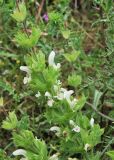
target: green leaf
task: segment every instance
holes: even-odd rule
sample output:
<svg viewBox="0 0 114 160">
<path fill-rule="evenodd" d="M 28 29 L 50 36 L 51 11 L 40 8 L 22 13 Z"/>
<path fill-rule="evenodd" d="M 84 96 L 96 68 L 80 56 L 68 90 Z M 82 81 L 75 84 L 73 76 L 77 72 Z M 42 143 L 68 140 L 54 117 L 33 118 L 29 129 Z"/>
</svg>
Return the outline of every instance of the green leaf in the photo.
<svg viewBox="0 0 114 160">
<path fill-rule="evenodd" d="M 99 103 L 99 101 L 102 95 L 102 92 L 101 92 L 97 90 L 95 90 L 94 98 L 93 103 L 94 108 L 98 108 L 97 107 Z"/>
<path fill-rule="evenodd" d="M 30 48 L 34 47 L 37 43 L 41 35 L 41 30 L 38 28 L 33 27 L 32 30 L 32 32 L 30 36 L 29 37 L 26 33 L 20 32 L 19 31 L 15 37 L 15 41 L 21 46 L 25 48 Z"/>
<path fill-rule="evenodd" d="M 18 58 L 18 55 L 11 53 L 3 51 L 0 51 L 0 57 L 5 57 L 14 58 Z"/>
<path fill-rule="evenodd" d="M 62 34 L 65 39 L 68 39 L 70 35 L 70 30 L 64 30 L 63 29 Z"/>
<path fill-rule="evenodd" d="M 78 100 L 74 108 L 75 111 L 80 110 L 81 110 L 84 105 L 86 102 L 86 98 L 83 94 L 82 97 L 78 99 Z"/>
<path fill-rule="evenodd" d="M 27 152 L 27 156 L 29 159 L 30 160 L 46 160 L 48 159 L 47 154 L 47 148 L 45 142 L 38 139 L 34 137 L 33 133 L 31 131 L 27 130 L 22 130 L 19 134 L 15 133 L 13 133 L 13 136 L 14 142 L 16 145 L 16 146 L 24 148 Z"/>
<path fill-rule="evenodd" d="M 0 0 L 0 4 L 4 3 L 3 2 L 3 0 Z"/>
<path fill-rule="evenodd" d="M 2 128 L 6 129 L 7 130 L 11 130 L 16 128 L 18 124 L 18 122 L 15 112 L 9 112 L 9 116 L 6 118 L 7 119 L 3 121 Z"/>
<path fill-rule="evenodd" d="M 88 143 L 92 145 L 93 147 L 99 143 L 101 142 L 101 135 L 104 133 L 104 129 L 101 129 L 99 125 L 94 125 L 94 128 L 93 126 L 92 130 L 89 135 L 88 139 Z"/>
<path fill-rule="evenodd" d="M 36 72 L 42 72 L 45 68 L 45 56 L 40 50 L 39 53 L 38 53 L 31 55 L 25 57 L 25 60 L 27 64 L 28 67 L 29 65 L 30 70 Z"/>
<path fill-rule="evenodd" d="M 69 121 L 69 119 L 73 116 L 73 112 L 71 108 L 69 106 L 65 100 L 63 101 L 60 103 L 60 102 L 56 104 L 52 107 L 48 108 L 45 115 L 48 121 L 51 122 L 55 123 L 64 124 Z"/>
<path fill-rule="evenodd" d="M 111 160 L 114 160 L 114 151 L 109 151 L 105 153 L 110 157 L 111 158 L 113 159 Z"/>
<path fill-rule="evenodd" d="M 79 55 L 80 55 L 80 51 L 73 51 L 73 52 L 69 54 L 68 52 L 68 54 L 64 54 L 64 58 L 65 57 L 67 61 L 71 62 L 75 62 Z"/>
<path fill-rule="evenodd" d="M 25 20 L 27 14 L 26 7 L 24 2 L 20 3 L 19 3 L 18 7 L 14 10 L 13 14 L 10 15 L 18 22 L 21 22 Z"/>
<path fill-rule="evenodd" d="M 76 87 L 80 85 L 82 80 L 81 77 L 81 76 L 74 74 L 72 74 L 72 75 L 68 77 L 68 84 L 71 86 Z"/>
<path fill-rule="evenodd" d="M 3 107 L 4 104 L 3 97 L 0 97 L 0 107 Z"/>
</svg>

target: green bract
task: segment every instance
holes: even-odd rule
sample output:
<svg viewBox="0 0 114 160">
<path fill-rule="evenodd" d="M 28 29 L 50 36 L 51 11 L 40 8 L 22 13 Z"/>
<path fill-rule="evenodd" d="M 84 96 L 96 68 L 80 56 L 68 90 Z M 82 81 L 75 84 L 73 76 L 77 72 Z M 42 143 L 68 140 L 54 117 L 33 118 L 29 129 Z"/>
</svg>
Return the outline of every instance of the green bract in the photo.
<svg viewBox="0 0 114 160">
<path fill-rule="evenodd" d="M 25 19 L 27 15 L 26 7 L 24 2 L 20 3 L 19 3 L 18 7 L 14 10 L 13 14 L 10 15 L 18 22 L 23 22 Z"/>
<path fill-rule="evenodd" d="M 15 142 L 16 146 L 24 148 L 26 151 L 26 158 L 28 158 L 30 160 L 48 160 L 47 153 L 47 148 L 45 142 L 40 140 L 36 138 L 34 138 L 34 136 L 32 132 L 27 130 L 24 130 L 18 134 L 14 133 L 13 134 L 14 144 Z"/>
<path fill-rule="evenodd" d="M 64 54 L 64 58 L 65 57 L 67 61 L 72 62 L 76 61 L 76 60 L 80 54 L 80 51 L 74 51 L 71 53 Z"/>
<path fill-rule="evenodd" d="M 18 122 L 15 112 L 10 112 L 9 114 L 9 118 L 8 116 L 4 122 L 3 120 L 2 128 L 6 129 L 7 130 L 11 130 L 16 128 L 18 124 Z"/>
<path fill-rule="evenodd" d="M 36 27 L 37 28 L 33 27 L 32 30 L 32 32 L 29 36 L 27 33 L 19 32 L 15 35 L 15 40 L 19 46 L 23 47 L 24 48 L 30 48 L 34 47 L 37 43 L 41 35 L 41 30 L 40 29 Z"/>
<path fill-rule="evenodd" d="M 70 75 L 72 76 L 68 76 L 68 84 L 71 86 L 76 87 L 80 85 L 82 80 L 81 77 L 81 76 L 74 74 Z"/>
</svg>

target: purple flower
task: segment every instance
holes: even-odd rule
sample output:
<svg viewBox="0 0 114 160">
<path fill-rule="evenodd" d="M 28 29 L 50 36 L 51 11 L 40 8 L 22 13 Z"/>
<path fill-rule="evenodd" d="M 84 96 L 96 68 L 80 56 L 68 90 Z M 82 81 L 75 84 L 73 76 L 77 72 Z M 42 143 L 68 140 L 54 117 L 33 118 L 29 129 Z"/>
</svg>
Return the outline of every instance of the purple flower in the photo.
<svg viewBox="0 0 114 160">
<path fill-rule="evenodd" d="M 49 19 L 49 18 L 47 13 L 46 12 L 43 16 L 43 18 L 47 23 Z"/>
</svg>

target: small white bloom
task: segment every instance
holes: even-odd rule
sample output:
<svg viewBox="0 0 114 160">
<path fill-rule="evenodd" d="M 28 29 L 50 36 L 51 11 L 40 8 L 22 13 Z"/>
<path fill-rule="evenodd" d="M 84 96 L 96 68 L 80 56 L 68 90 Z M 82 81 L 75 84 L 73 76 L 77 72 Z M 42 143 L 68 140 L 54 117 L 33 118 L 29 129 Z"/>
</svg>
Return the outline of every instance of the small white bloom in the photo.
<svg viewBox="0 0 114 160">
<path fill-rule="evenodd" d="M 68 89 L 62 88 L 60 90 L 60 95 L 62 95 L 62 97 L 68 101 L 70 101 L 70 96 L 75 92 L 72 90 L 68 90 L 70 91 L 66 90 Z"/>
<path fill-rule="evenodd" d="M 55 126 L 54 126 L 50 128 L 50 131 L 55 132 L 56 132 L 56 135 L 59 136 L 60 136 L 60 131 L 61 133 L 60 128 L 61 127 Z"/>
<path fill-rule="evenodd" d="M 23 82 L 25 84 L 29 83 L 31 80 L 31 76 L 30 69 L 26 66 L 20 66 L 20 70 L 21 70 L 27 73 L 27 75 L 28 76 L 24 77 Z"/>
<path fill-rule="evenodd" d="M 18 149 L 12 153 L 15 157 L 16 156 L 22 155 L 22 156 L 26 157 L 26 151 L 23 149 Z"/>
<path fill-rule="evenodd" d="M 21 70 L 29 74 L 30 72 L 29 68 L 26 66 L 20 66 L 20 70 Z"/>
<path fill-rule="evenodd" d="M 48 105 L 48 106 L 52 107 L 54 102 L 54 100 L 53 99 L 49 99 L 47 103 Z"/>
<path fill-rule="evenodd" d="M 80 132 L 80 127 L 79 126 L 76 126 L 71 130 L 78 133 Z"/>
<path fill-rule="evenodd" d="M 45 91 L 45 96 L 49 98 L 51 98 L 51 94 L 47 91 L 46 93 Z"/>
<path fill-rule="evenodd" d="M 66 91 L 68 90 L 64 88 L 60 88 L 60 90 L 57 96 L 56 96 L 58 100 L 61 100 L 66 99 L 68 102 L 70 99 L 70 97 L 73 92 L 72 90 L 68 91 Z"/>
<path fill-rule="evenodd" d="M 59 153 L 57 153 L 53 155 L 48 159 L 51 160 L 58 160 L 58 157 Z"/>
<path fill-rule="evenodd" d="M 85 144 L 84 150 L 87 152 L 87 151 L 90 146 L 90 144 L 86 143 L 88 144 Z"/>
<path fill-rule="evenodd" d="M 61 63 L 57 63 L 57 66 L 54 61 L 55 56 L 55 52 L 53 50 L 49 55 L 48 60 L 49 66 L 51 66 L 56 69 L 59 69 L 61 65 L 59 64 Z"/>
<path fill-rule="evenodd" d="M 31 81 L 31 77 L 26 76 L 25 78 L 24 76 L 23 83 L 25 84 L 29 83 Z"/>
<path fill-rule="evenodd" d="M 90 123 L 91 127 L 95 126 L 94 125 L 94 118 L 91 118 Z"/>
<path fill-rule="evenodd" d="M 57 85 L 61 85 L 63 83 L 59 80 L 57 80 Z"/>
<path fill-rule="evenodd" d="M 54 126 L 50 128 L 50 131 L 58 131 L 56 132 L 60 131 L 60 127 L 56 126 Z"/>
<path fill-rule="evenodd" d="M 41 94 L 38 90 L 38 93 L 34 96 L 38 98 L 42 95 Z"/>
<path fill-rule="evenodd" d="M 68 90 L 70 91 L 65 90 L 67 91 L 64 91 L 64 97 L 66 100 L 70 100 L 70 96 L 75 92 L 72 90 Z"/>
<path fill-rule="evenodd" d="M 69 103 L 72 108 L 77 104 L 78 101 L 75 97 L 74 99 L 69 101 Z"/>
</svg>

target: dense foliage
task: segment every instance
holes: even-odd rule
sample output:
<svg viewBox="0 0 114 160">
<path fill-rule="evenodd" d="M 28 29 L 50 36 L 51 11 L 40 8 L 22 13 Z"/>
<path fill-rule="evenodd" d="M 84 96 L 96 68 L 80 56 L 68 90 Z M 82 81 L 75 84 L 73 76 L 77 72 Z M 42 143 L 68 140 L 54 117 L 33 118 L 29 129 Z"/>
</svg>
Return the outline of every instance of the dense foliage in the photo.
<svg viewBox="0 0 114 160">
<path fill-rule="evenodd" d="M 114 96 L 114 64 L 113 60 L 114 48 L 114 4 L 113 0 L 27 0 L 0 0 L 0 69 L 0 90 L 0 159 L 3 160 L 102 160 L 114 160 L 114 140 L 113 136 L 114 128 L 114 104 L 113 100 Z"/>
</svg>

